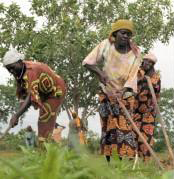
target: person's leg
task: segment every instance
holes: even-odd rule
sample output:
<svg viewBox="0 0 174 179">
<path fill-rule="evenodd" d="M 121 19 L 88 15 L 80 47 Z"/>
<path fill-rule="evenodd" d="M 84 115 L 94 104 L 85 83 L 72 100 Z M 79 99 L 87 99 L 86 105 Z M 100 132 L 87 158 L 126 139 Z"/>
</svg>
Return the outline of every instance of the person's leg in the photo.
<svg viewBox="0 0 174 179">
<path fill-rule="evenodd" d="M 28 149 L 30 147 L 28 139 L 25 140 L 26 146 Z"/>
<path fill-rule="evenodd" d="M 119 156 L 119 159 L 122 160 L 122 158 L 123 157 Z"/>
<path fill-rule="evenodd" d="M 106 159 L 107 162 L 110 163 L 110 161 L 112 153 L 111 145 L 106 145 L 105 143 L 104 148 L 104 155 Z"/>
<path fill-rule="evenodd" d="M 108 155 L 105 156 L 108 163 L 110 163 L 110 156 L 106 156 Z"/>
<path fill-rule="evenodd" d="M 35 141 L 35 137 L 34 135 L 31 139 L 31 147 L 34 148 Z"/>
<path fill-rule="evenodd" d="M 154 137 L 153 139 L 154 133 L 155 123 L 155 119 L 151 113 L 144 113 L 142 120 L 142 124 L 140 130 L 142 134 L 148 143 L 151 147 L 154 145 Z M 144 162 L 145 161 L 149 161 L 150 157 L 151 159 L 151 154 L 147 147 L 141 140 L 140 138 L 139 140 L 140 142 L 139 146 L 139 150 L 143 155 Z"/>
<path fill-rule="evenodd" d="M 62 100 L 55 98 L 51 98 L 47 100 L 42 104 L 44 104 L 44 108 L 40 109 L 39 113 L 38 128 L 38 137 L 39 143 L 43 143 L 46 140 L 50 139 L 54 128 L 57 116 L 57 114 L 59 110 L 60 105 L 62 104 Z"/>
<path fill-rule="evenodd" d="M 137 140 L 136 135 L 133 130 L 132 126 L 124 111 L 120 105 L 120 113 L 118 118 L 118 122 L 119 128 L 117 131 L 117 137 L 118 151 L 120 159 L 121 159 L 126 156 L 126 157 L 130 158 L 130 159 L 135 157 L 135 155 L 137 148 Z M 135 97 L 133 96 L 130 97 L 123 100 L 122 101 L 122 102 L 125 106 L 131 116 L 134 116 L 135 101 Z"/>
<path fill-rule="evenodd" d="M 117 131 L 117 146 L 118 154 L 121 160 L 124 157 L 133 158 L 135 155 L 135 153 L 137 145 L 136 137 L 133 132 L 134 131 L 130 130 L 128 125 L 127 122 L 126 118 L 121 113 L 119 117 L 119 123 L 118 121 L 119 127 L 119 129 Z"/>
</svg>

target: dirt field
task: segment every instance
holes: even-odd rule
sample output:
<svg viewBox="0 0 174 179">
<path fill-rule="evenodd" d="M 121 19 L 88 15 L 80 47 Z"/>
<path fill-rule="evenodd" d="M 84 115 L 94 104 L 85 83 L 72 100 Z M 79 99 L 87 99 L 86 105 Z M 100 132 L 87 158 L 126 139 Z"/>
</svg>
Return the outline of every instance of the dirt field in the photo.
<svg viewBox="0 0 174 179">
<path fill-rule="evenodd" d="M 23 154 L 21 152 L 11 151 L 0 151 L 0 157 L 7 158 L 15 157 L 20 156 Z"/>
</svg>

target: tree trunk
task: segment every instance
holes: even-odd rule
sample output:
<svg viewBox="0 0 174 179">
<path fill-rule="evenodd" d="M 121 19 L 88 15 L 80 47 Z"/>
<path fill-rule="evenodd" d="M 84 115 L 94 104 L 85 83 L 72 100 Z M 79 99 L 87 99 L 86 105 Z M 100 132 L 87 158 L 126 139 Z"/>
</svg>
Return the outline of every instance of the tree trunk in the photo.
<svg viewBox="0 0 174 179">
<path fill-rule="evenodd" d="M 67 102 L 64 102 L 64 106 L 68 116 L 69 121 L 70 120 L 72 120 L 72 119 L 69 108 L 68 107 L 66 103 Z"/>
</svg>

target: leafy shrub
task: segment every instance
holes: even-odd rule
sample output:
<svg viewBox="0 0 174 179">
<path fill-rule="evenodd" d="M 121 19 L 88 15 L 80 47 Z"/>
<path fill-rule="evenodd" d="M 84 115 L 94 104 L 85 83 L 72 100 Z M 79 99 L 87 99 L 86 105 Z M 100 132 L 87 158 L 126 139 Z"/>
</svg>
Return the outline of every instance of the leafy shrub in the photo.
<svg viewBox="0 0 174 179">
<path fill-rule="evenodd" d="M 12 134 L 14 133 L 7 134 L 2 140 L 1 138 L 0 145 L 0 150 L 20 150 L 20 145 L 25 145 L 25 138 L 24 134 L 25 132 L 26 131 L 22 130 L 17 134 Z"/>
</svg>

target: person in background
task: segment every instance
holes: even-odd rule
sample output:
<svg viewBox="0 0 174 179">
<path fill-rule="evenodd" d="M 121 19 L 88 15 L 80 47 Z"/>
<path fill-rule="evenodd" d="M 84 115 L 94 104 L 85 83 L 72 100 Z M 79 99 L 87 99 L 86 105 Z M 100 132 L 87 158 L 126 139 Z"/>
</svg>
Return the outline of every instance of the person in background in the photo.
<svg viewBox="0 0 174 179">
<path fill-rule="evenodd" d="M 51 137 L 56 121 L 57 115 L 62 103 L 63 103 L 66 92 L 66 88 L 64 80 L 58 75 L 47 65 L 43 63 L 36 62 L 25 60 L 25 56 L 17 51 L 18 50 L 14 49 L 8 50 L 3 58 L 3 64 L 8 71 L 14 76 L 16 82 L 17 90 L 16 94 L 18 98 L 20 103 L 20 107 L 16 113 L 12 115 L 10 122 L 10 126 L 13 127 L 18 124 L 20 116 L 24 114 L 31 105 L 36 109 L 39 109 L 38 128 L 38 140 L 41 146 L 43 142 Z"/>
<path fill-rule="evenodd" d="M 85 133 L 86 130 L 81 120 L 76 113 L 77 112 L 71 112 L 72 116 L 72 120 L 69 123 L 69 136 L 68 134 L 69 146 L 71 148 L 75 148 L 76 146 L 77 145 L 82 144 L 86 144 L 86 140 Z"/>
<path fill-rule="evenodd" d="M 141 130 L 140 131 L 144 137 L 150 145 L 152 147 L 154 143 L 154 134 L 155 124 L 156 112 L 152 97 L 152 95 L 147 81 L 146 76 L 150 77 L 155 93 L 157 100 L 159 100 L 160 96 L 161 82 L 159 73 L 156 71 L 154 67 L 157 61 L 156 57 L 153 53 L 149 53 L 144 55 L 142 64 L 138 72 L 138 93 L 136 97 L 136 107 L 134 119 L 136 122 L 137 127 Z M 139 156 L 143 157 L 144 161 L 145 161 L 149 160 L 151 155 L 148 149 L 138 136 L 137 135 L 138 141 L 138 150 Z"/>
<path fill-rule="evenodd" d="M 25 141 L 27 148 L 34 148 L 36 145 L 36 137 L 35 133 L 30 125 L 28 126 L 27 126 L 25 134 Z"/>
<path fill-rule="evenodd" d="M 57 123 L 55 123 L 55 127 L 53 131 L 52 138 L 54 141 L 58 143 L 61 142 L 62 138 L 61 136 L 62 132 L 65 128 L 65 126 L 62 126 Z"/>
<path fill-rule="evenodd" d="M 87 56 L 82 63 L 86 68 L 97 76 L 100 82 L 100 85 L 102 89 L 102 97 L 100 101 L 99 113 L 101 118 L 102 124 L 102 145 L 104 148 L 103 152 L 108 162 L 110 161 L 110 157 L 112 154 L 113 149 L 117 150 L 118 154 L 121 160 L 125 156 L 132 158 L 135 156 L 137 145 L 136 136 L 124 112 L 118 103 L 118 100 L 122 101 L 125 105 L 131 115 L 133 116 L 134 112 L 135 93 L 137 92 L 137 73 L 140 66 L 142 60 L 141 55 L 140 49 L 132 42 L 132 38 L 135 33 L 133 22 L 130 20 L 125 19 L 121 19 L 112 24 L 111 31 L 108 38 L 104 40 L 95 47 Z"/>
</svg>

